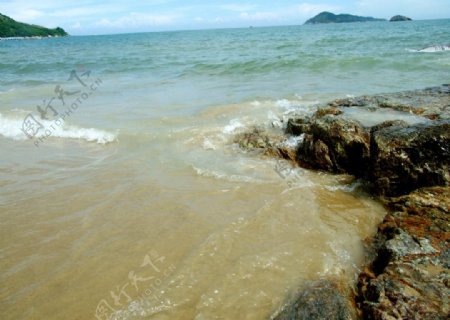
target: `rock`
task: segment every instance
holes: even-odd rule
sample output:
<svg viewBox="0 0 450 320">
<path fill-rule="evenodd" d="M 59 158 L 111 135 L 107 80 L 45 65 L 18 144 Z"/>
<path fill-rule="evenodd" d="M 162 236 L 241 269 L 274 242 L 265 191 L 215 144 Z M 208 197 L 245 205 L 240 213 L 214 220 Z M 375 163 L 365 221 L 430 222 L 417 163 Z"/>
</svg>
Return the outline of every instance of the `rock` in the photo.
<svg viewBox="0 0 450 320">
<path fill-rule="evenodd" d="M 419 115 L 435 120 L 436 119 L 444 120 L 445 119 L 450 119 L 450 96 L 450 85 L 446 84 L 436 87 L 432 87 L 424 89 L 399 92 L 386 94 L 339 99 L 334 100 L 326 105 L 330 106 L 343 108 L 348 107 L 364 107 L 372 109 L 385 108 L 392 109 L 397 111 Z"/>
<path fill-rule="evenodd" d="M 298 136 L 304 133 L 309 133 L 310 131 L 310 118 L 304 118 L 300 117 L 302 118 L 294 118 L 288 119 L 286 130 L 285 132 L 288 134 L 294 135 Z"/>
<path fill-rule="evenodd" d="M 253 151 L 258 152 L 266 156 L 289 160 L 295 163 L 296 161 L 296 151 L 295 147 L 292 147 L 283 143 L 285 140 L 283 136 L 268 133 L 264 128 L 255 127 L 248 130 L 249 131 L 242 132 L 234 136 L 233 142 L 238 144 L 241 149 L 252 152 Z"/>
<path fill-rule="evenodd" d="M 277 315 L 272 319 L 277 320 L 302 320 L 306 319 L 311 320 L 321 320 L 325 319 L 330 320 L 350 320 L 355 318 L 354 310 L 349 300 L 348 295 L 337 283 L 325 280 L 320 280 L 309 284 L 304 287 L 293 301 L 293 302 L 289 304 Z"/>
<path fill-rule="evenodd" d="M 298 149 L 296 160 L 304 168 L 323 170 L 335 173 L 348 173 L 369 180 L 374 184 L 374 189 L 379 195 L 396 196 L 404 194 L 418 188 L 436 185 L 448 185 L 450 180 L 448 171 L 450 158 L 449 130 L 450 114 L 450 89 L 448 85 L 436 87 L 390 94 L 337 99 L 318 109 L 312 117 L 289 119 L 286 132 L 292 135 L 305 135 L 302 143 Z M 367 122 L 367 128 L 343 112 L 347 107 L 362 108 L 367 111 L 388 108 L 400 113 L 407 120 L 413 113 L 435 121 L 423 120 L 423 124 L 409 125 L 405 122 L 396 120 L 383 122 L 370 128 Z M 414 122 L 422 122 L 415 117 Z"/>
<path fill-rule="evenodd" d="M 316 111 L 315 116 L 316 118 L 320 118 L 326 115 L 339 115 L 343 113 L 339 108 L 332 106 L 331 107 L 325 108 L 320 108 Z"/>
<path fill-rule="evenodd" d="M 297 149 L 296 160 L 301 166 L 338 173 L 349 173 L 358 178 L 363 178 L 372 183 L 375 193 L 384 197 L 385 204 L 390 211 L 380 225 L 372 246 L 374 261 L 359 275 L 356 301 L 359 311 L 353 312 L 344 292 L 330 281 L 313 283 L 303 289 L 274 319 L 347 319 L 357 313 L 364 319 L 448 319 L 450 311 L 448 304 L 450 281 L 450 226 L 449 222 L 450 202 L 450 85 L 443 85 L 438 87 L 388 94 L 338 99 L 320 107 L 313 116 L 289 119 L 285 133 L 299 136 L 301 143 Z M 369 111 L 377 111 L 377 116 L 386 112 L 406 120 L 398 120 L 365 122 L 366 128 L 354 118 L 358 108 L 370 115 Z"/>
<path fill-rule="evenodd" d="M 407 127 L 404 123 L 397 123 L 389 122 L 372 128 L 370 141 L 370 179 L 373 183 L 376 192 L 381 195 L 392 196 L 402 195 L 419 188 L 429 186 L 445 186 L 449 184 L 450 180 L 449 170 L 450 166 L 450 121 L 437 121 L 430 124 L 419 124 Z"/>
<path fill-rule="evenodd" d="M 359 311 L 352 310 L 352 305 L 348 300 L 349 294 L 334 282 L 324 280 L 312 283 L 301 289 L 294 299 L 272 319 L 353 319 L 357 313 L 364 319 L 448 319 L 450 311 L 448 304 L 450 281 L 450 225 L 449 221 L 450 203 L 450 85 L 443 85 L 438 87 L 388 94 L 338 99 L 320 107 L 312 117 L 290 118 L 287 124 L 286 133 L 302 142 L 297 149 L 282 150 L 282 144 L 270 143 L 264 150 L 274 155 L 296 160 L 301 166 L 337 173 L 348 173 L 371 182 L 375 193 L 384 197 L 385 205 L 390 211 L 379 226 L 377 234 L 372 244 L 373 260 L 358 277 L 356 302 Z M 405 121 L 399 120 L 365 122 L 365 127 L 354 119 L 359 107 L 363 112 L 377 111 L 377 117 L 384 112 L 399 116 Z"/>
<path fill-rule="evenodd" d="M 249 131 L 237 134 L 234 138 L 234 142 L 239 144 L 239 146 L 243 149 L 249 150 L 254 149 L 263 149 L 270 148 L 272 145 L 268 134 L 262 129 L 254 127 L 249 130 Z"/>
<path fill-rule="evenodd" d="M 319 169 L 331 172 L 334 171 L 334 166 L 333 162 L 330 157 L 330 152 L 328 147 L 323 141 L 319 139 L 315 139 L 313 135 L 307 134 L 309 135 L 305 135 L 304 140 L 301 146 L 298 151 L 297 160 L 300 164 L 303 167 L 311 169 Z"/>
<path fill-rule="evenodd" d="M 448 304 L 450 276 L 448 270 L 450 262 L 449 242 L 450 234 L 449 214 L 450 210 L 450 187 L 433 187 L 418 190 L 408 195 L 387 200 L 386 204 L 392 212 L 387 215 L 379 228 L 374 243 L 376 257 L 371 265 L 359 276 L 357 302 L 362 311 L 364 319 L 448 319 L 449 309 Z"/>
<path fill-rule="evenodd" d="M 400 15 L 396 15 L 394 16 L 389 20 L 390 22 L 407 21 L 412 21 L 412 19 L 408 17 Z"/>
<path fill-rule="evenodd" d="M 302 165 L 312 168 L 338 173 L 349 173 L 358 176 L 364 175 L 367 170 L 367 166 L 369 158 L 369 134 L 358 122 L 344 119 L 341 117 L 327 114 L 315 119 L 311 124 L 311 135 L 305 136 L 304 142 L 298 150 L 297 159 Z"/>
<path fill-rule="evenodd" d="M 373 102 L 371 97 L 365 96 L 361 96 L 363 97 L 358 97 L 348 98 L 338 99 L 334 100 L 329 103 L 328 102 L 328 106 L 335 107 L 349 107 L 358 106 L 356 107 L 366 106 Z"/>
</svg>

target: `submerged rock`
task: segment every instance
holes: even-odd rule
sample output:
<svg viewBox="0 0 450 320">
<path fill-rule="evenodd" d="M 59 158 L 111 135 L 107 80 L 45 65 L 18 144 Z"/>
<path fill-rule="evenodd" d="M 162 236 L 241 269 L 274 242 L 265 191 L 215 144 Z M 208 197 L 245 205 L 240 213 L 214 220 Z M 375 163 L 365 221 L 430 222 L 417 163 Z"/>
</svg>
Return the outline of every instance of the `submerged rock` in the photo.
<svg viewBox="0 0 450 320">
<path fill-rule="evenodd" d="M 325 319 L 330 320 L 351 320 L 356 318 L 354 311 L 346 290 L 339 286 L 338 284 L 331 281 L 321 280 L 306 285 L 292 302 L 285 307 L 281 312 L 272 319 L 277 320 L 321 320 Z"/>
<path fill-rule="evenodd" d="M 376 257 L 373 263 L 359 276 L 357 301 L 365 319 L 448 319 L 449 312 L 448 299 L 450 295 L 450 275 L 448 271 L 450 260 L 450 226 L 449 222 L 450 204 L 450 187 L 433 187 L 417 190 L 409 195 L 387 200 L 387 205 L 392 211 L 379 227 L 374 243 Z"/>
<path fill-rule="evenodd" d="M 271 140 L 268 134 L 262 129 L 255 127 L 245 132 L 237 134 L 234 138 L 234 142 L 239 144 L 242 149 L 252 150 L 253 149 L 263 149 L 270 148 L 272 145 Z"/>
<path fill-rule="evenodd" d="M 286 139 L 281 135 L 272 134 L 261 128 L 255 127 L 248 130 L 249 131 L 242 132 L 234 136 L 233 142 L 239 145 L 242 150 L 261 153 L 266 156 L 285 159 L 295 162 L 296 154 L 296 145 L 292 146 L 285 143 Z"/>
</svg>

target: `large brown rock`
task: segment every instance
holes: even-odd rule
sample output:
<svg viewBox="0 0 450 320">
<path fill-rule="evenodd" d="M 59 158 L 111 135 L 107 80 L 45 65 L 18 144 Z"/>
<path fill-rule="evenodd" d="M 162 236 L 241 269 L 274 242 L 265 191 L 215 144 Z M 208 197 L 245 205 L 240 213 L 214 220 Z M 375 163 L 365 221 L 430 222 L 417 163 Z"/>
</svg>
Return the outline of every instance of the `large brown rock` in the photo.
<svg viewBox="0 0 450 320">
<path fill-rule="evenodd" d="M 450 275 L 448 271 L 450 262 L 450 226 L 449 222 L 450 204 L 450 187 L 433 187 L 418 190 L 406 196 L 390 199 L 386 205 L 393 211 L 386 216 L 378 231 L 374 244 L 376 255 L 374 262 L 359 276 L 357 301 L 365 319 L 383 320 L 388 319 L 448 319 L 449 313 L 448 299 L 450 295 Z"/>
<path fill-rule="evenodd" d="M 304 166 L 311 168 L 329 171 L 336 173 L 349 173 L 358 176 L 363 176 L 367 174 L 367 166 L 369 162 L 369 134 L 358 122 L 329 114 L 312 120 L 310 130 L 310 135 L 306 135 L 303 143 L 298 150 L 297 160 Z"/>
<path fill-rule="evenodd" d="M 437 121 L 429 124 L 420 124 L 408 126 L 403 123 L 391 122 L 374 127 L 371 131 L 370 156 L 370 178 L 378 194 L 389 196 L 395 196 L 402 195 L 419 188 L 429 186 L 447 186 L 450 181 L 449 169 L 450 163 L 450 121 Z"/>
</svg>

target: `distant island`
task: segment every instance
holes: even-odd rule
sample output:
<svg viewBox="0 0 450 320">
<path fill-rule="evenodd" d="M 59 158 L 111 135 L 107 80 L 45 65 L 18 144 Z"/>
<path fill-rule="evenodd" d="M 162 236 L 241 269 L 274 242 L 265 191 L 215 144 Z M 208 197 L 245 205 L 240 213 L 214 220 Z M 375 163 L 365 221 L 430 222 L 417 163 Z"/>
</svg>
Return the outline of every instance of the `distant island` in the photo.
<svg viewBox="0 0 450 320">
<path fill-rule="evenodd" d="M 15 21 L 15 20 L 5 15 L 0 14 L 0 38 L 19 37 L 38 37 L 61 36 L 67 36 L 68 34 L 65 30 L 59 27 L 52 29 L 46 28 L 41 26 L 28 24 Z"/>
<path fill-rule="evenodd" d="M 397 15 L 393 16 L 390 20 L 390 22 L 407 21 L 412 21 L 412 19 L 408 17 L 400 15 Z"/>
<path fill-rule="evenodd" d="M 330 12 L 323 12 L 306 21 L 305 24 L 309 24 L 332 23 L 345 23 L 356 22 L 379 21 L 386 21 L 385 19 L 381 19 L 370 17 L 365 17 L 347 14 L 340 14 L 336 15 Z"/>
</svg>

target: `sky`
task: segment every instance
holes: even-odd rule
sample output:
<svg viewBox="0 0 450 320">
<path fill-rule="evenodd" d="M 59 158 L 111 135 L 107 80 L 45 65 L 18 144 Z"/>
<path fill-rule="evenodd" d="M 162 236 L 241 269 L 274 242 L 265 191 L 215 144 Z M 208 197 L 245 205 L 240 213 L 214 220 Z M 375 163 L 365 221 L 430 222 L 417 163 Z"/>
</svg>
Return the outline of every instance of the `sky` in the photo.
<svg viewBox="0 0 450 320">
<path fill-rule="evenodd" d="M 317 1 L 275 0 L 243 0 L 239 1 L 211 0 L 149 0 L 145 1 L 131 0 L 124 1 L 114 0 L 77 0 L 73 1 L 59 0 L 0 0 L 0 12 L 18 21 L 52 27 L 60 26 L 73 35 L 104 34 L 174 30 L 224 28 L 259 26 L 296 25 L 302 24 L 308 19 L 323 11 L 329 11 L 335 13 L 347 13 L 388 19 L 394 15 L 399 14 L 408 16 L 415 20 L 450 18 L 450 0 L 321 0 Z"/>
</svg>

